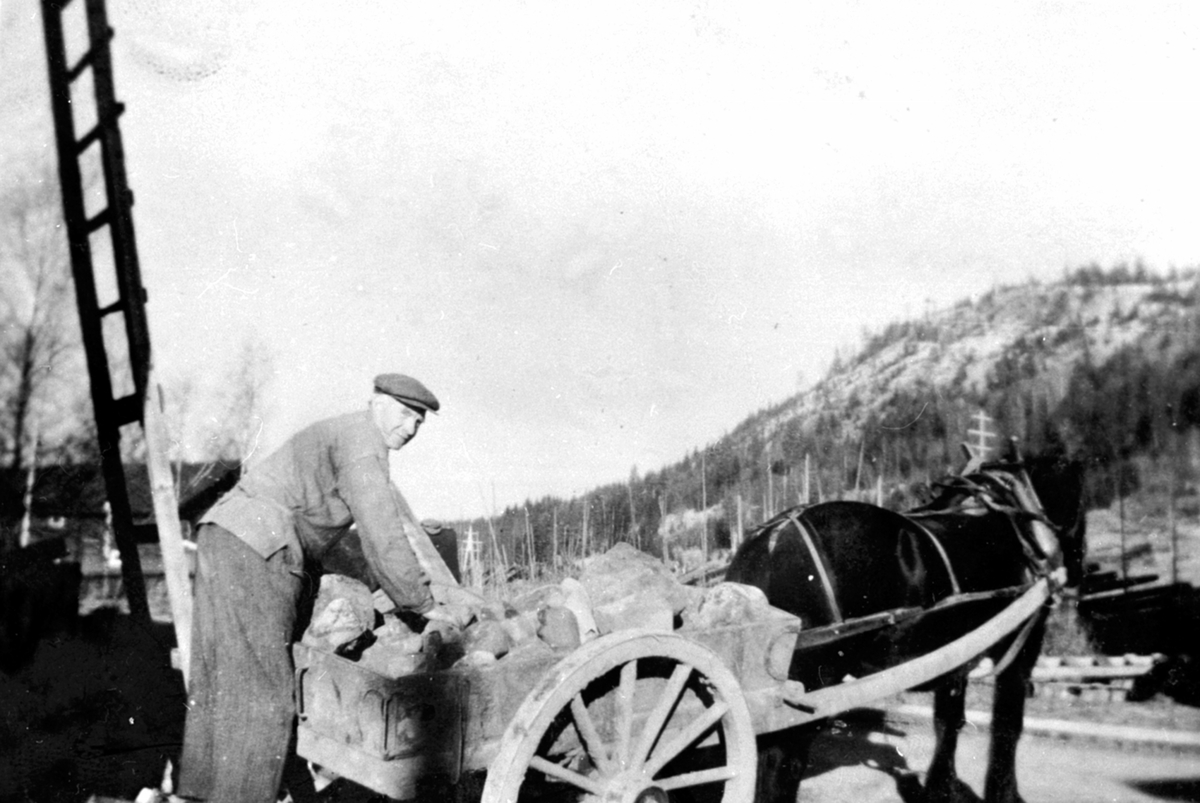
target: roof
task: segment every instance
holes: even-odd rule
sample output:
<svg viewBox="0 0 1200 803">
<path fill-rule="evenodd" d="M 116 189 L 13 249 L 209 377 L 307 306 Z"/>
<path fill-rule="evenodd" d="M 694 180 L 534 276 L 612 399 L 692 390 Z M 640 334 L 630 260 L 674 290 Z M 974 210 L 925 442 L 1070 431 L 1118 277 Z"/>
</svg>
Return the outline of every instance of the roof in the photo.
<svg viewBox="0 0 1200 803">
<path fill-rule="evenodd" d="M 103 517 L 107 496 L 101 465 L 90 464 L 57 464 L 40 467 L 35 476 L 32 505 L 34 515 L 40 517 L 62 516 L 69 518 Z M 177 483 L 181 519 L 192 520 L 196 519 L 235 483 L 240 475 L 240 463 L 219 461 L 206 463 L 185 463 L 172 465 Z M 125 474 L 131 508 L 135 522 L 143 523 L 153 521 L 153 503 L 146 464 L 126 464 Z M 24 511 L 23 499 L 27 477 L 26 470 L 0 469 L 0 517 L 18 518 Z"/>
</svg>

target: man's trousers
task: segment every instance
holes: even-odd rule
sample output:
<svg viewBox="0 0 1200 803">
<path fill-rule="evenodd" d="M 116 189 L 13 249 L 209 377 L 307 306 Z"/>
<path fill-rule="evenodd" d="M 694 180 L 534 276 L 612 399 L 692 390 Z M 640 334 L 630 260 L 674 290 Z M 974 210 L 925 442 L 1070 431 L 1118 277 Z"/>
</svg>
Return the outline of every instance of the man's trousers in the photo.
<svg viewBox="0 0 1200 803">
<path fill-rule="evenodd" d="M 198 536 L 188 705 L 178 793 L 183 798 L 223 803 L 272 803 L 276 800 L 294 726 L 293 665 L 290 651 L 303 583 L 303 557 L 287 546 L 265 559 L 235 535 L 217 525 L 204 524 Z"/>
</svg>

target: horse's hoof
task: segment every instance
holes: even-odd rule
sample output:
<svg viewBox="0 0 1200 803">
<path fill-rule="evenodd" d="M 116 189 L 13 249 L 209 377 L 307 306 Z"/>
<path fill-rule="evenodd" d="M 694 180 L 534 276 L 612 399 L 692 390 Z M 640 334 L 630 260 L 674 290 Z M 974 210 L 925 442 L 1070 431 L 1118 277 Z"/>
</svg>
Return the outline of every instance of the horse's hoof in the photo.
<svg viewBox="0 0 1200 803">
<path fill-rule="evenodd" d="M 1000 796 L 995 800 L 985 799 L 984 803 L 1025 803 L 1025 799 L 1018 794 L 1014 793 Z"/>
<path fill-rule="evenodd" d="M 927 783 L 925 791 L 925 803 L 983 803 L 982 799 L 966 784 L 956 777 L 942 782 Z"/>
</svg>

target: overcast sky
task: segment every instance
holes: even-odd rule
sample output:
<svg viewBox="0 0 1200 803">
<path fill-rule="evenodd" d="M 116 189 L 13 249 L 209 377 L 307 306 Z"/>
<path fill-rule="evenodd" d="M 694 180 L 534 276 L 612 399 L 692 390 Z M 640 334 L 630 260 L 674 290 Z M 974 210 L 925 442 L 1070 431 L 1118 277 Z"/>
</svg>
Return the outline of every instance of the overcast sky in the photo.
<svg viewBox="0 0 1200 803">
<path fill-rule="evenodd" d="M 399 459 L 399 482 L 420 516 L 456 517 L 548 494 L 566 496 L 663 467 L 823 375 L 836 349 L 855 348 L 863 331 L 985 292 L 996 283 L 1060 278 L 1065 268 L 1140 259 L 1159 270 L 1200 264 L 1200 156 L 1195 142 L 1200 8 L 1192 4 L 1016 3 L 993 11 L 962 3 L 459 3 L 110 0 L 118 96 L 128 105 L 122 126 L 157 365 L 165 381 L 215 381 L 247 338 L 263 343 L 275 368 L 260 449 L 267 452 L 305 422 L 364 405 L 374 373 L 399 370 L 421 378 L 445 405 Z M 4 165 L 51 147 L 38 10 L 35 0 L 0 0 Z"/>
</svg>

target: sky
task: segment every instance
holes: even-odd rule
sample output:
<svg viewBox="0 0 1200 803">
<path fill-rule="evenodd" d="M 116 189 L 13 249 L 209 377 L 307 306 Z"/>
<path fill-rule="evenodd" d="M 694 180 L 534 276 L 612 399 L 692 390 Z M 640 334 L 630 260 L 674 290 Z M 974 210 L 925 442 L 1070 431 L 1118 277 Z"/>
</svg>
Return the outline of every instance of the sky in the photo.
<svg viewBox="0 0 1200 803">
<path fill-rule="evenodd" d="M 128 107 L 121 121 L 156 367 L 160 380 L 215 395 L 247 342 L 271 365 L 258 456 L 310 421 L 365 406 L 375 373 L 397 371 L 421 378 L 444 405 L 395 461 L 395 477 L 419 516 L 473 516 L 546 495 L 566 497 L 667 466 L 824 376 L 836 352 L 852 353 L 864 332 L 987 292 L 994 284 L 1059 279 L 1067 268 L 1140 260 L 1159 270 L 1200 264 L 1200 151 L 1195 144 L 1200 8 L 1193 4 L 1015 3 L 992 9 L 963 3 L 532 2 L 446 3 L 109 0 L 118 96 Z M 30 163 L 53 150 L 37 2 L 0 0 L 0 166 Z"/>
</svg>

